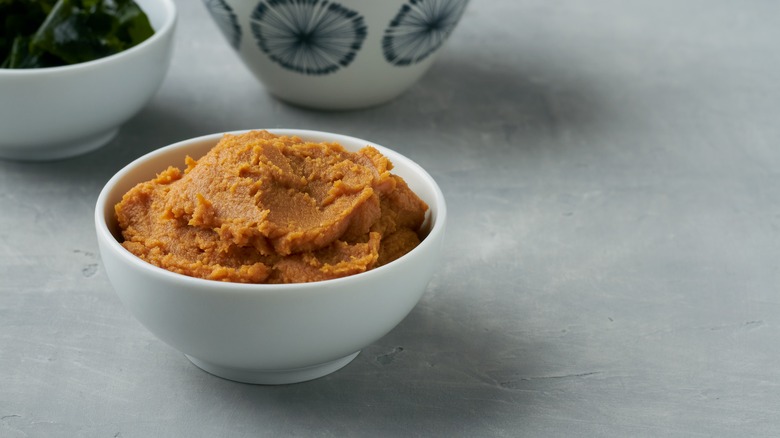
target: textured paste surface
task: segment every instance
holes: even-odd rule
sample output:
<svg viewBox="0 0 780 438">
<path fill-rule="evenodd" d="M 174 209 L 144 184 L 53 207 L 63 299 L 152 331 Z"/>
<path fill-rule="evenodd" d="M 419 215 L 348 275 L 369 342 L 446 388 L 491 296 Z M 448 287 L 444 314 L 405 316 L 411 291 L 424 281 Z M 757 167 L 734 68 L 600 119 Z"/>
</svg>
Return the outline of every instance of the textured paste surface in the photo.
<svg viewBox="0 0 780 438">
<path fill-rule="evenodd" d="M 115 207 L 124 247 L 147 262 L 177 273 L 214 280 L 254 283 L 292 283 L 317 281 L 353 275 L 393 261 L 418 245 L 427 205 L 411 191 L 403 179 L 390 173 L 393 164 L 373 147 L 366 147 L 353 154 L 336 143 L 309 143 L 295 137 L 278 137 L 266 131 L 254 131 L 241 135 L 226 135 L 208 154 L 196 161 L 187 156 L 185 171 L 170 166 L 153 180 L 139 184 L 129 191 Z"/>
</svg>

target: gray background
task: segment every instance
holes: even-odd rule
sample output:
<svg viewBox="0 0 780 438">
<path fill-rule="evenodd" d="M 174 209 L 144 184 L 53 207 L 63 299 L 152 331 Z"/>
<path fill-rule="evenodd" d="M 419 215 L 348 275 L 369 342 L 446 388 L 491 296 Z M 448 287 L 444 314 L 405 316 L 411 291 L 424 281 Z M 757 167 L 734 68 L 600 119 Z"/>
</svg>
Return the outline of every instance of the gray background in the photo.
<svg viewBox="0 0 780 438">
<path fill-rule="evenodd" d="M 648 0 L 474 0 L 434 67 L 412 90 L 385 106 L 358 112 L 324 113 L 291 107 L 268 96 L 229 49 L 199 1 L 179 0 L 180 20 L 171 70 L 153 102 L 123 127 L 117 139 L 99 151 L 71 160 L 40 164 L 0 162 L 0 437 L 303 436 L 780 436 L 780 122 L 779 3 L 774 1 Z M 109 285 L 97 253 L 91 214 L 98 192 L 111 175 L 134 158 L 172 142 L 202 134 L 255 127 L 295 127 L 346 133 L 391 147 L 421 163 L 441 184 L 450 207 L 446 257 L 420 303 L 394 331 L 364 350 L 354 362 L 337 373 L 309 383 L 277 387 L 238 384 L 207 375 L 145 330 L 122 306 Z"/>
</svg>

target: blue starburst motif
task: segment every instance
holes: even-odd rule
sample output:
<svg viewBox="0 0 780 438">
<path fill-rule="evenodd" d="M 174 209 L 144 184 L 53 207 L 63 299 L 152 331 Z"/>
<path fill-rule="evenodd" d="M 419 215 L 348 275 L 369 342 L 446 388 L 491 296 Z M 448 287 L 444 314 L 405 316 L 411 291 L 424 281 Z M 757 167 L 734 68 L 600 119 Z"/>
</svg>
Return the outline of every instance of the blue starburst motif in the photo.
<svg viewBox="0 0 780 438">
<path fill-rule="evenodd" d="M 469 0 L 409 0 L 401 9 L 386 29 L 382 42 L 385 59 L 390 63 L 399 66 L 405 66 L 415 64 L 423 60 L 436 51 L 448 37 L 462 16 Z"/>
<path fill-rule="evenodd" d="M 217 25 L 233 48 L 238 50 L 241 40 L 241 29 L 236 16 L 232 8 L 223 0 L 203 0 L 206 7 Z"/>
<path fill-rule="evenodd" d="M 275 62 L 285 68 L 302 74 L 313 75 L 326 75 L 348 66 L 354 59 L 361 47 L 367 32 L 363 17 L 355 11 L 328 0 L 266 0 L 258 4 L 251 17 L 251 29 L 259 47 Z"/>
</svg>

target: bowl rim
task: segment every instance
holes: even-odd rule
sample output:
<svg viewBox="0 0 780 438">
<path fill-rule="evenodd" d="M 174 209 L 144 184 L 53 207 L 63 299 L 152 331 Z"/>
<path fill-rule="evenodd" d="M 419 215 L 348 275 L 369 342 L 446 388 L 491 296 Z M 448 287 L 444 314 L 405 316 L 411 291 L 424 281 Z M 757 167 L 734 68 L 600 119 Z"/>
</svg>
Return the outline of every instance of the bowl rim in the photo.
<svg viewBox="0 0 780 438">
<path fill-rule="evenodd" d="M 439 186 L 430 174 L 417 163 L 400 153 L 370 141 L 346 135 L 314 130 L 286 128 L 256 128 L 215 133 L 179 141 L 152 151 L 134 160 L 116 172 L 102 188 L 95 204 L 95 225 L 98 239 L 106 243 L 106 248 L 113 252 L 125 262 L 152 275 L 161 276 L 163 280 L 179 282 L 184 286 L 195 288 L 210 288 L 222 291 L 275 293 L 279 291 L 306 290 L 336 287 L 356 282 L 369 281 L 376 276 L 380 276 L 411 254 L 418 253 L 433 245 L 444 232 L 447 211 L 445 198 Z M 263 129 L 278 135 L 294 135 L 306 140 L 306 136 L 326 136 L 328 141 L 341 143 L 342 139 L 353 142 L 359 142 L 376 148 L 385 155 L 386 150 L 398 157 L 432 189 L 436 210 L 436 217 L 426 237 L 410 252 L 388 264 L 361 273 L 339 278 L 305 283 L 276 284 L 227 282 L 193 277 L 173 272 L 146 262 L 123 247 L 110 231 L 104 213 L 109 195 L 113 188 L 131 172 L 146 162 L 176 149 L 184 151 L 192 145 L 206 141 L 213 141 L 214 145 L 226 134 L 239 134 Z"/>
<path fill-rule="evenodd" d="M 0 69 L 0 77 L 5 76 L 26 76 L 48 74 L 69 71 L 75 71 L 96 66 L 103 63 L 109 63 L 122 57 L 144 49 L 148 46 L 155 44 L 173 30 L 177 17 L 177 9 L 173 0 L 151 0 L 162 4 L 166 11 L 165 21 L 162 24 L 159 29 L 155 29 L 154 34 L 140 43 L 123 51 L 107 56 L 93 60 L 79 63 L 61 66 L 24 69 Z"/>
</svg>

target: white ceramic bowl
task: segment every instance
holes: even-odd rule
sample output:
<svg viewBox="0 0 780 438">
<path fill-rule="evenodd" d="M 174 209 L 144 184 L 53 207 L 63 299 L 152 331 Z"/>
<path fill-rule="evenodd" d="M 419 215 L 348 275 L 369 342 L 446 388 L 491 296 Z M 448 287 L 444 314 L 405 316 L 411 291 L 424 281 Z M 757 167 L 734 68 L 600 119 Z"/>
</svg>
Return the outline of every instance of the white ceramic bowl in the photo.
<svg viewBox="0 0 780 438">
<path fill-rule="evenodd" d="M 147 263 L 126 250 L 119 242 L 114 206 L 130 188 L 140 182 L 148 180 L 170 165 L 182 167 L 186 154 L 196 158 L 203 155 L 218 142 L 223 134 L 215 134 L 184 141 L 159 149 L 136 160 L 121 170 L 106 184 L 97 201 L 95 215 L 97 237 L 101 255 L 107 275 L 122 302 L 141 323 L 162 340 L 182 352 L 197 366 L 220 377 L 249 383 L 278 384 L 299 382 L 324 376 L 346 365 L 365 347 L 389 332 L 411 311 L 421 297 L 441 257 L 446 215 L 445 199 L 435 181 L 421 167 L 402 155 L 370 142 L 341 135 L 313 131 L 271 129 L 276 134 L 295 135 L 310 141 L 337 141 L 349 150 L 355 151 L 366 145 L 375 146 L 396 165 L 393 172 L 403 177 L 409 185 L 430 207 L 424 226 L 429 233 L 417 248 L 395 261 L 370 271 L 349 277 L 313 283 L 275 285 L 228 283 L 194 278 L 170 272 Z"/>
<path fill-rule="evenodd" d="M 273 95 L 291 103 L 319 109 L 352 109 L 376 105 L 394 98 L 413 85 L 432 64 L 440 48 L 461 18 L 469 0 L 203 0 L 218 26 L 246 65 Z"/>
<path fill-rule="evenodd" d="M 109 142 L 116 134 L 120 125 L 138 112 L 151 98 L 163 80 L 169 64 L 176 18 L 176 9 L 172 0 L 135 0 L 149 18 L 155 34 L 141 44 L 114 55 L 88 62 L 66 66 L 36 69 L 0 69 L 0 158 L 23 160 L 48 160 L 72 157 L 98 148 Z"/>
</svg>

